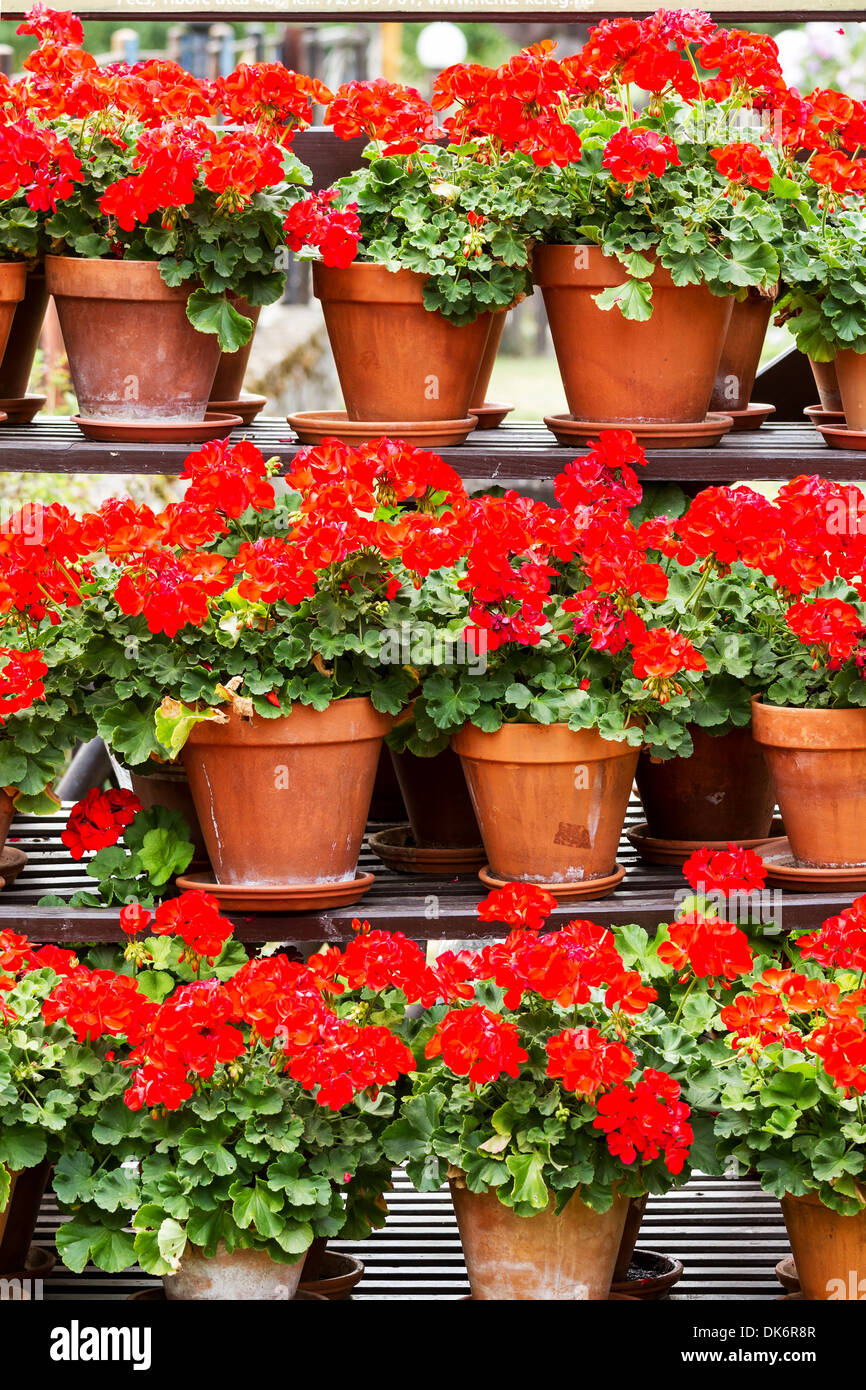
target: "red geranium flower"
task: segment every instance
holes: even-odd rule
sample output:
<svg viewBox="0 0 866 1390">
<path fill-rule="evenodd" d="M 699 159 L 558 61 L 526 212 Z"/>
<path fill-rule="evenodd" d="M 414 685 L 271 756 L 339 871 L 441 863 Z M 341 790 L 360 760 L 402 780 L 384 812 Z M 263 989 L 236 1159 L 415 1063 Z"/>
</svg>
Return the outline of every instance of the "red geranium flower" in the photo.
<svg viewBox="0 0 866 1390">
<path fill-rule="evenodd" d="M 116 844 L 142 807 L 142 803 L 131 791 L 124 789 L 114 789 L 104 792 L 94 786 L 71 810 L 65 830 L 61 833 L 61 840 L 68 848 L 73 859 L 80 860 L 86 852 L 97 851 Z"/>
</svg>

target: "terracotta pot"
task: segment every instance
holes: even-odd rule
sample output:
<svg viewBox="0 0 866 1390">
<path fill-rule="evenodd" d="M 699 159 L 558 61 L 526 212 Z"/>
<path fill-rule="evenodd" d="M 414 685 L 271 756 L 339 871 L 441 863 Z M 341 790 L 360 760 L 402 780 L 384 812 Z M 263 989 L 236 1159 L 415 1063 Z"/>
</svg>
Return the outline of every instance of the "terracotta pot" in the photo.
<svg viewBox="0 0 866 1390">
<path fill-rule="evenodd" d="M 858 353 L 850 349 L 839 350 L 835 359 L 835 367 L 846 425 L 849 430 L 858 431 L 866 430 L 866 353 Z"/>
<path fill-rule="evenodd" d="M 555 1215 L 553 1194 L 546 1210 L 524 1218 L 500 1202 L 495 1192 L 474 1193 L 452 1180 L 451 1193 L 474 1301 L 564 1301 L 607 1300 L 628 1207 L 628 1199 L 617 1195 L 609 1212 L 600 1215 L 580 1201 L 579 1192 L 573 1195 L 559 1216 Z"/>
<path fill-rule="evenodd" d="M 866 819 L 863 815 L 863 788 L 866 783 L 866 709 L 805 709 L 766 705 L 757 697 L 752 701 L 754 739 L 762 746 L 793 855 L 798 862 L 809 867 L 844 867 L 866 863 Z"/>
<path fill-rule="evenodd" d="M 130 769 L 131 788 L 146 810 L 158 806 L 179 812 L 184 818 L 189 828 L 189 840 L 194 846 L 196 859 L 204 859 L 207 853 L 205 842 L 186 772 L 182 766 L 174 764 L 149 764 L 147 773 Z"/>
<path fill-rule="evenodd" d="M 594 730 L 571 731 L 567 725 L 506 724 L 495 733 L 484 733 L 468 723 L 451 741 L 460 756 L 492 874 L 498 878 L 545 882 L 577 882 L 607 876 L 613 871 L 638 757 L 638 748 L 605 740 Z"/>
<path fill-rule="evenodd" d="M 11 1176 L 11 1192 L 6 1208 L 0 1211 L 0 1275 L 21 1272 L 25 1267 L 41 1204 L 50 1173 L 50 1163 L 44 1162 L 33 1167 L 13 1172 Z"/>
<path fill-rule="evenodd" d="M 842 398 L 840 393 L 835 361 L 825 362 L 817 362 L 809 358 L 810 365 L 813 373 L 818 391 L 822 409 L 833 412 L 839 412 L 843 410 Z"/>
<path fill-rule="evenodd" d="M 377 712 L 366 697 L 337 700 L 322 712 L 297 704 L 289 717 L 244 719 L 232 712 L 224 725 L 209 720 L 195 726 L 182 753 L 212 866 L 219 883 L 249 886 L 340 883 L 353 878 L 366 823 L 382 741 L 393 720 Z"/>
<path fill-rule="evenodd" d="M 405 804 L 416 845 L 431 848 L 470 848 L 481 844 L 481 836 L 460 759 L 450 748 L 431 758 L 418 757 L 410 752 L 390 753 Z"/>
<path fill-rule="evenodd" d="M 640 1197 L 630 1199 L 612 1280 L 614 1284 L 622 1283 L 627 1279 L 648 1201 L 649 1193 Z"/>
<path fill-rule="evenodd" d="M 170 289 L 162 280 L 157 262 L 81 259 L 50 256 L 46 258 L 47 285 L 55 299 L 80 414 L 91 419 L 183 423 L 203 420 L 220 355 L 217 335 L 198 333 L 186 316 L 186 304 L 195 285 Z"/>
<path fill-rule="evenodd" d="M 261 306 L 250 305 L 246 300 L 232 296 L 233 306 L 242 314 L 253 321 L 253 332 L 248 343 L 233 353 L 221 352 L 216 373 L 210 393 L 210 400 L 220 402 L 237 400 L 241 396 L 244 380 L 255 335 L 255 331 L 261 311 Z"/>
<path fill-rule="evenodd" d="M 48 299 L 44 267 L 27 272 L 24 296 L 15 308 L 5 352 L 0 352 L 0 398 L 7 399 L 25 396 L 27 392 Z"/>
<path fill-rule="evenodd" d="M 24 299 L 27 273 L 24 263 L 0 261 L 0 361 L 4 356 L 13 321 L 17 311 L 18 304 Z"/>
<path fill-rule="evenodd" d="M 406 810 L 389 749 L 383 745 L 380 754 L 369 812 L 369 820 L 375 822 L 398 822 L 405 819 Z"/>
<path fill-rule="evenodd" d="M 824 1206 L 814 1192 L 802 1196 L 787 1195 L 780 1200 L 803 1296 L 807 1301 L 861 1300 L 866 1298 L 866 1208 L 854 1216 L 842 1215 Z"/>
<path fill-rule="evenodd" d="M 652 275 L 654 313 L 644 322 L 626 320 L 617 308 L 602 311 L 592 298 L 606 288 L 621 284 L 629 277 L 618 259 L 605 256 L 599 247 L 547 245 L 534 249 L 534 279 L 542 291 L 569 409 L 574 419 L 624 423 L 701 422 L 706 417 L 731 314 L 732 299 L 713 296 L 704 285 L 676 287 L 667 271 L 659 266 Z"/>
<path fill-rule="evenodd" d="M 12 798 L 4 789 L 0 787 L 0 851 L 4 848 L 15 812 Z"/>
<path fill-rule="evenodd" d="M 480 406 L 485 404 L 492 374 L 505 326 L 508 310 L 504 309 L 491 313 L 490 318 L 490 326 L 487 341 L 471 397 L 471 403 Z"/>
<path fill-rule="evenodd" d="M 690 728 L 694 749 L 692 756 L 655 761 L 647 751 L 641 752 L 636 773 L 637 786 L 647 819 L 648 833 L 654 838 L 675 840 L 730 841 L 766 838 L 770 834 L 775 800 L 769 773 L 762 749 L 753 739 L 751 727 L 738 728 L 716 737 L 694 724 Z"/>
<path fill-rule="evenodd" d="M 717 373 L 710 404 L 711 411 L 744 410 L 749 406 L 759 363 L 777 291 L 768 296 L 750 288 L 745 299 L 733 301 L 730 321 Z"/>
<path fill-rule="evenodd" d="M 349 419 L 353 421 L 412 422 L 466 419 L 490 328 L 490 314 L 483 314 L 470 325 L 455 327 L 437 311 L 427 311 L 422 300 L 425 276 L 406 270 L 391 272 L 381 266 L 361 264 L 331 269 L 318 262 L 313 265 L 314 294 L 322 301 L 324 318 Z"/>
<path fill-rule="evenodd" d="M 236 1249 L 230 1255 L 221 1241 L 214 1256 L 206 1257 L 198 1247 L 187 1245 L 183 1255 L 179 1272 L 162 1278 L 167 1300 L 236 1300 L 287 1301 L 293 1298 L 298 1288 L 304 1263 L 302 1258 L 289 1265 L 273 1261 L 266 1251 L 254 1249 Z"/>
</svg>

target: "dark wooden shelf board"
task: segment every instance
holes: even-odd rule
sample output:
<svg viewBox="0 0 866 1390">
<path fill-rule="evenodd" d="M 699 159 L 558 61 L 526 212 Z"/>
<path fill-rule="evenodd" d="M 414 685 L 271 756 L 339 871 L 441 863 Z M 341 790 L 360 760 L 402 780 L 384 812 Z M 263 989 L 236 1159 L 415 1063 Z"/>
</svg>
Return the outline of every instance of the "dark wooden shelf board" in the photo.
<svg viewBox="0 0 866 1390">
<path fill-rule="evenodd" d="M 647 451 L 647 468 L 640 473 L 645 481 L 675 481 L 701 484 L 781 480 L 808 472 L 842 480 L 866 479 L 866 452 L 829 449 L 811 425 L 805 424 L 768 424 L 757 432 L 728 435 L 717 447 Z M 0 426 L 0 472 L 11 471 L 133 475 L 180 474 L 193 445 L 126 444 L 121 446 L 87 441 L 69 419 L 47 418 L 23 427 Z M 461 446 L 437 451 L 461 476 L 505 482 L 553 478 L 569 461 L 586 450 L 558 445 L 543 424 L 507 423 L 496 430 L 481 432 Z M 250 438 L 266 456 L 288 463 L 301 448 L 285 421 L 266 418 L 232 435 L 232 439 Z"/>
</svg>

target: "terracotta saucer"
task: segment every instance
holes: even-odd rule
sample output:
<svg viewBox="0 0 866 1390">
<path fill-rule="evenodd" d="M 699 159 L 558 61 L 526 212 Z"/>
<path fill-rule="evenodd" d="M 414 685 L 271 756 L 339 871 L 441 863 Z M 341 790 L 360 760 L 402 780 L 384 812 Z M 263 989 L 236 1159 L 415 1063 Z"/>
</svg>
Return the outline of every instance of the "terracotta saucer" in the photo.
<svg viewBox="0 0 866 1390">
<path fill-rule="evenodd" d="M 423 875 L 429 877 L 453 877 L 457 874 L 476 871 L 486 863 L 486 855 L 482 845 L 464 848 L 436 847 L 417 846 L 409 823 L 377 832 L 369 837 L 370 848 L 389 868 L 401 872 Z"/>
<path fill-rule="evenodd" d="M 743 432 L 757 430 L 776 410 L 775 406 L 765 403 L 751 402 L 745 410 L 727 410 L 723 412 L 733 420 L 732 432 Z"/>
<path fill-rule="evenodd" d="M 470 411 L 477 419 L 476 430 L 488 430 L 496 428 L 501 424 L 509 413 L 515 408 L 510 404 L 485 401 L 482 405 L 470 406 Z"/>
<path fill-rule="evenodd" d="M 48 397 L 40 395 L 26 395 L 19 398 L 0 399 L 0 413 L 9 424 L 29 424 L 46 403 Z"/>
<path fill-rule="evenodd" d="M 778 1297 L 777 1301 L 805 1301 L 803 1293 L 800 1291 L 793 1291 Z"/>
<path fill-rule="evenodd" d="M 128 1295 L 126 1301 L 168 1301 L 164 1289 L 160 1288 L 145 1288 Z M 318 1293 L 306 1291 L 299 1289 L 290 1301 L 328 1301 L 326 1296 Z"/>
<path fill-rule="evenodd" d="M 225 414 L 208 411 L 203 421 L 179 422 L 153 422 L 115 419 L 107 420 L 73 416 L 72 420 L 87 438 L 96 441 L 115 443 L 147 442 L 152 443 L 198 443 L 221 438 L 243 425 L 241 417 L 236 414 Z"/>
<path fill-rule="evenodd" d="M 7 423 L 8 418 L 5 412 L 0 411 L 0 424 Z"/>
<path fill-rule="evenodd" d="M 24 1270 L 10 1271 L 4 1271 L 0 1277 L 0 1281 L 14 1279 L 26 1281 L 46 1278 L 55 1268 L 57 1261 L 57 1255 L 53 1250 L 49 1250 L 32 1243 L 29 1248 Z"/>
<path fill-rule="evenodd" d="M 244 425 L 250 425 L 267 403 L 267 396 L 250 394 L 231 401 L 217 401 L 213 400 L 208 403 L 208 414 L 217 413 L 226 413 L 240 417 Z"/>
<path fill-rule="evenodd" d="M 793 1256 L 788 1256 L 777 1263 L 775 1270 L 778 1280 L 788 1293 L 795 1293 L 800 1291 L 800 1284 Z"/>
<path fill-rule="evenodd" d="M 780 837 L 759 843 L 753 847 L 763 860 L 767 870 L 767 886 L 783 888 L 805 892 L 825 892 L 829 889 L 835 889 L 841 892 L 854 891 L 859 892 L 866 889 L 866 866 L 850 866 L 835 868 L 820 868 L 799 864 L 794 857 L 787 837 Z"/>
<path fill-rule="evenodd" d="M 616 1292 L 610 1292 L 607 1301 L 639 1301 L 635 1295 Z M 457 1301 L 476 1301 L 471 1294 Z"/>
<path fill-rule="evenodd" d="M 9 885 L 13 883 L 28 862 L 26 854 L 12 846 L 7 845 L 0 853 L 0 874 L 4 881 L 4 885 Z"/>
<path fill-rule="evenodd" d="M 427 421 L 421 422 L 351 421 L 345 411 L 305 411 L 288 416 L 287 420 L 302 444 L 315 445 L 330 437 L 355 445 L 383 437 L 406 441 L 420 448 L 444 447 L 463 444 L 475 427 L 477 418 L 473 415 L 461 420 Z"/>
<path fill-rule="evenodd" d="M 259 887 L 213 883 L 210 872 L 183 875 L 176 878 L 176 884 L 182 891 L 195 890 L 203 891 L 215 897 L 224 910 L 263 912 L 314 911 L 352 904 L 362 897 L 373 885 L 376 876 L 358 871 L 353 879 L 336 883 L 271 885 Z"/>
<path fill-rule="evenodd" d="M 585 445 L 602 431 L 609 429 L 628 429 L 644 448 L 673 448 L 708 447 L 717 444 L 733 427 L 731 414 L 709 413 L 702 422 L 674 423 L 612 422 L 575 420 L 568 414 L 544 417 L 544 423 L 562 445 Z"/>
<path fill-rule="evenodd" d="M 640 823 L 626 829 L 626 837 L 641 859 L 649 863 L 671 866 L 682 866 L 693 853 L 703 848 L 724 851 L 728 846 L 728 841 L 700 840 L 674 840 L 649 836 L 647 823 Z M 756 839 L 740 839 L 733 841 L 739 848 L 752 849 L 767 842 L 767 836 Z M 775 840 L 783 834 L 782 822 L 776 819 L 771 826 L 771 834 Z"/>
<path fill-rule="evenodd" d="M 651 1301 L 663 1298 L 682 1276 L 685 1267 L 681 1261 L 656 1252 L 637 1249 L 633 1255 L 627 1279 L 612 1284 L 610 1293 L 630 1296 L 642 1300 Z"/>
<path fill-rule="evenodd" d="M 584 900 L 595 900 L 610 895 L 624 879 L 627 869 L 617 862 L 615 872 L 607 876 L 576 882 L 547 882 L 536 885 L 545 889 L 561 901 Z M 510 882 L 521 880 L 504 879 L 494 876 L 487 865 L 478 872 L 478 877 L 487 888 L 492 889 L 504 887 Z"/>
<path fill-rule="evenodd" d="M 857 431 L 849 429 L 845 423 L 836 424 L 816 425 L 826 444 L 831 448 L 846 449 L 860 451 L 866 450 L 866 431 Z"/>
<path fill-rule="evenodd" d="M 817 428 L 824 426 L 845 426 L 845 416 L 843 411 L 825 410 L 821 405 L 814 405 L 804 408 L 803 412 Z"/>
<path fill-rule="evenodd" d="M 341 1301 L 349 1298 L 352 1290 L 360 1281 L 364 1273 L 364 1266 L 361 1261 L 349 1255 L 326 1250 L 321 1263 L 322 1277 L 315 1280 L 302 1281 L 299 1286 L 299 1293 L 311 1293 L 331 1301 Z"/>
</svg>

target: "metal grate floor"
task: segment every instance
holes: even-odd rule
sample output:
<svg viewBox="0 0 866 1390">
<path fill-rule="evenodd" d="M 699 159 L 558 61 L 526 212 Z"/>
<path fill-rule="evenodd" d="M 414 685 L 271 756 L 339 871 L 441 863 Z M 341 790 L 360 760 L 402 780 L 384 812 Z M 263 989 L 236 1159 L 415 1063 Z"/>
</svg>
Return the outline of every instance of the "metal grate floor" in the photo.
<svg viewBox="0 0 866 1390">
<path fill-rule="evenodd" d="M 681 1259 L 686 1272 L 672 1294 L 678 1300 L 772 1301 L 782 1293 L 774 1272 L 776 1263 L 790 1252 L 779 1204 L 751 1180 L 695 1179 L 680 1191 L 650 1200 L 638 1245 Z M 353 1253 L 365 1263 L 365 1274 L 354 1295 L 354 1301 L 462 1299 L 469 1291 L 458 1231 L 447 1189 L 433 1194 L 417 1194 L 403 1172 L 394 1173 L 395 1189 L 389 1197 L 390 1214 L 386 1227 L 361 1243 L 332 1242 L 332 1248 Z M 90 1267 L 78 1276 L 59 1264 L 44 1286 L 45 1300 L 122 1300 L 135 1290 L 159 1283 L 137 1270 L 112 1276 Z M 53 1245 L 54 1235 L 62 1219 L 51 1194 L 44 1201 L 35 1239 L 45 1246 Z"/>
</svg>

